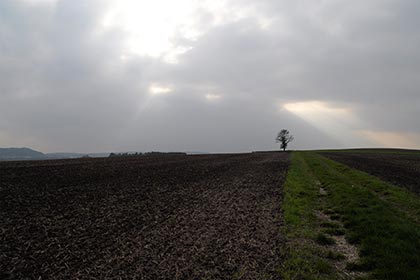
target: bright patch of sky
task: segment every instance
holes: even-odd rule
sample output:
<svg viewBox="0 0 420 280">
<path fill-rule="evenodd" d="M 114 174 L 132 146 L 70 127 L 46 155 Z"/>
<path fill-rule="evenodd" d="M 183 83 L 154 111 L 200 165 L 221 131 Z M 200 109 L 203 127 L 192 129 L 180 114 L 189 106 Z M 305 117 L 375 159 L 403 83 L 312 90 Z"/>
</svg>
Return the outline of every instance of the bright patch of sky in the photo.
<svg viewBox="0 0 420 280">
<path fill-rule="evenodd" d="M 125 32 L 127 36 L 125 44 L 126 48 L 123 52 L 149 56 L 162 59 L 162 61 L 173 64 L 178 63 L 178 56 L 185 53 L 193 48 L 193 43 L 210 29 L 222 24 L 236 21 L 251 15 L 256 16 L 252 9 L 248 9 L 229 5 L 229 1 L 217 0 L 180 0 L 176 1 L 166 0 L 157 0 L 151 1 L 139 0 L 119 0 L 110 2 L 108 10 L 105 14 L 102 21 L 102 26 L 106 29 L 119 28 Z M 263 29 L 267 29 L 270 24 L 270 20 L 262 16 L 257 17 L 258 22 Z M 209 20 L 204 23 L 202 21 L 203 14 Z M 47 0 L 37 0 L 40 1 L 49 1 Z"/>
<path fill-rule="evenodd" d="M 166 94 L 172 91 L 172 89 L 170 87 L 162 86 L 158 84 L 152 84 L 149 88 L 149 92 L 153 95 L 161 95 Z"/>
<path fill-rule="evenodd" d="M 335 106 L 326 102 L 316 101 L 305 101 L 301 102 L 295 102 L 282 105 L 282 109 L 294 114 L 315 127 L 339 141 L 342 145 L 351 146 L 355 146 L 355 139 L 357 139 L 357 129 L 359 129 L 362 123 L 355 115 L 350 108 Z"/>
<path fill-rule="evenodd" d="M 153 0 L 0 0 L 0 146 L 28 146 L 45 152 L 64 151 L 87 152 L 118 150 L 196 150 L 208 152 L 228 152 L 271 149 L 279 148 L 273 139 L 280 129 L 287 128 L 296 136 L 292 148 L 398 146 L 420 148 L 420 128 L 417 120 L 420 113 L 420 39 L 418 29 L 420 22 L 420 2 L 416 0 L 353 0 L 294 1 L 280 0 Z"/>
</svg>

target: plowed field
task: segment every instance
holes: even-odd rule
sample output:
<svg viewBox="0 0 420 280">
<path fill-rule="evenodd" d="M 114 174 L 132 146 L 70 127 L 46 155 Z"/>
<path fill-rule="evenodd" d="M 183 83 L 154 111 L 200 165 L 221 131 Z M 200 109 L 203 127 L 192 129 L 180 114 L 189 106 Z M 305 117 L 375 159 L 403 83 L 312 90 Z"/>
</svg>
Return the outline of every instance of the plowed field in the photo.
<svg viewBox="0 0 420 280">
<path fill-rule="evenodd" d="M 282 216 L 281 210 L 282 186 L 289 163 L 288 155 L 284 153 L 256 153 L 252 154 L 185 156 L 154 158 L 82 159 L 76 160 L 25 162 L 9 162 L 0 164 L 0 279 L 102 279 L 106 278 L 139 279 L 279 279 L 276 268 L 281 265 L 281 248 L 285 238 L 281 236 Z"/>
</svg>

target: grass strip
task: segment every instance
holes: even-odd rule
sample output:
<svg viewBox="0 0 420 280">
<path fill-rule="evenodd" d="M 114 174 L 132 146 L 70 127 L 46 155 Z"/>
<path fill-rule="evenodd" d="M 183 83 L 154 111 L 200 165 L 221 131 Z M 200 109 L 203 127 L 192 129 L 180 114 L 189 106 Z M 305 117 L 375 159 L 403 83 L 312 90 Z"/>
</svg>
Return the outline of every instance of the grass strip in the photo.
<svg viewBox="0 0 420 280">
<path fill-rule="evenodd" d="M 352 169 L 314 153 L 307 152 L 302 156 L 308 168 L 312 170 L 328 193 L 327 202 L 327 207 L 334 209 L 340 217 L 346 228 L 346 238 L 352 243 L 359 245 L 361 258 L 358 263 L 350 264 L 351 269 L 370 271 L 369 278 L 376 279 L 420 279 L 420 227 L 412 216 L 416 211 L 416 206 L 419 202 L 418 198 L 402 189 L 391 185 L 365 173 Z M 381 194 L 385 191 L 389 192 L 389 198 L 385 198 Z"/>
<path fill-rule="evenodd" d="M 284 187 L 284 199 L 283 206 L 285 222 L 285 233 L 288 239 L 287 255 L 282 267 L 282 275 L 284 279 L 336 279 L 341 278 L 341 274 L 333 269 L 327 259 L 339 259 L 343 257 L 339 253 L 328 250 L 328 241 L 323 234 L 331 231 L 340 230 L 339 234 L 345 234 L 346 238 L 350 243 L 357 244 L 360 250 L 360 259 L 355 263 L 348 263 L 348 269 L 369 272 L 361 276 L 371 279 L 420 279 L 420 227 L 419 223 L 420 199 L 402 188 L 392 185 L 366 173 L 353 169 L 312 152 L 293 152 L 292 161 Z M 321 222 L 314 213 L 320 210 L 345 225 L 345 230 L 340 229 L 334 222 Z M 327 192 L 320 205 L 319 192 L 320 186 Z"/>
<path fill-rule="evenodd" d="M 390 207 L 393 207 L 395 211 L 401 211 L 405 213 L 409 219 L 419 224 L 420 224 L 420 198 L 411 192 L 399 186 L 393 185 L 365 172 L 357 170 L 322 156 L 323 166 L 329 169 L 329 172 L 333 172 L 343 180 L 350 184 L 363 186 L 371 191 L 388 203 Z"/>
<path fill-rule="evenodd" d="M 335 272 L 328 261 L 329 254 L 322 246 L 318 245 L 315 241 L 321 229 L 320 223 L 314 213 L 314 209 L 318 207 L 319 182 L 310 169 L 303 157 L 303 153 L 295 151 L 292 155 L 292 161 L 284 187 L 284 199 L 283 203 L 284 217 L 286 225 L 285 230 L 285 234 L 288 240 L 287 255 L 282 267 L 282 275 L 284 279 L 340 279 L 339 275 Z"/>
</svg>

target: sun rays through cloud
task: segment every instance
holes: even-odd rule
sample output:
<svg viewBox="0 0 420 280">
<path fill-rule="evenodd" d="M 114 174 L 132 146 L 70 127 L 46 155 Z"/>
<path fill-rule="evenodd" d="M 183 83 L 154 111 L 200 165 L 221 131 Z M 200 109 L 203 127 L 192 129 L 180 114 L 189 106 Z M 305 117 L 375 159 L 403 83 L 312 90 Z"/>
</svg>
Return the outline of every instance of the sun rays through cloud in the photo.
<svg viewBox="0 0 420 280">
<path fill-rule="evenodd" d="M 354 114 L 350 108 L 335 106 L 327 102 L 317 101 L 302 101 L 300 102 L 294 102 L 283 104 L 281 105 L 281 109 L 289 112 L 297 116 L 318 129 L 337 140 L 346 145 L 354 145 L 354 140 L 357 133 L 356 129 L 360 126 L 361 122 Z"/>
<path fill-rule="evenodd" d="M 359 131 L 360 135 L 369 139 L 375 143 L 379 146 L 384 148 L 389 147 L 401 148 L 420 149 L 420 133 L 395 132 L 389 131 L 360 130 L 362 131 Z"/>
<path fill-rule="evenodd" d="M 316 148 L 334 145 L 338 147 L 363 146 L 395 146 L 416 147 L 420 141 L 417 117 L 420 113 L 420 85 L 419 38 L 417 30 L 419 3 L 415 1 L 370 1 L 356 0 L 351 2 L 328 0 L 322 2 L 274 0 L 253 1 L 243 0 L 152 0 L 6 0 L 0 2 L 0 144 L 4 146 L 32 146 L 45 152 L 66 149 L 91 151 L 126 145 L 159 148 L 168 144 L 154 140 L 176 135 L 171 147 L 175 149 L 183 143 L 192 143 L 200 151 L 243 151 L 254 145 L 256 149 L 273 149 L 277 147 L 272 138 L 279 126 L 285 126 L 297 135 L 296 148 Z"/>
</svg>

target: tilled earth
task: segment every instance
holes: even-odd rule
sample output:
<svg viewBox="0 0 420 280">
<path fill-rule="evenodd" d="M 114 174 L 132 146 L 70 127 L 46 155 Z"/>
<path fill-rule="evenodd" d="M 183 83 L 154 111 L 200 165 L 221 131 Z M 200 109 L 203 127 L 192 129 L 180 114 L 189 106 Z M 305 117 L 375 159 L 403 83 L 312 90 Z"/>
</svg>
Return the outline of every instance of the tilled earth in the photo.
<svg viewBox="0 0 420 280">
<path fill-rule="evenodd" d="M 367 153 L 331 152 L 321 153 L 329 158 L 352 167 L 363 171 L 378 177 L 389 182 L 406 188 L 410 191 L 419 195 L 420 195 L 420 154 L 416 153 L 408 154 L 384 153 Z"/>
<path fill-rule="evenodd" d="M 0 279 L 7 279 L 230 279 L 279 279 L 277 271 L 281 263 L 281 249 L 285 240 L 281 234 L 282 220 L 281 206 L 282 196 L 282 186 L 289 162 L 287 153 L 254 153 L 250 154 L 183 156 L 145 158 L 87 159 L 52 161 L 0 163 Z"/>
</svg>

